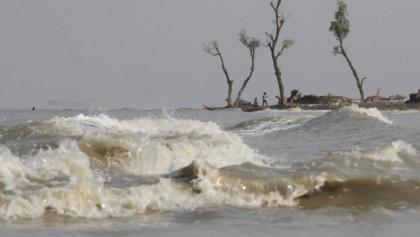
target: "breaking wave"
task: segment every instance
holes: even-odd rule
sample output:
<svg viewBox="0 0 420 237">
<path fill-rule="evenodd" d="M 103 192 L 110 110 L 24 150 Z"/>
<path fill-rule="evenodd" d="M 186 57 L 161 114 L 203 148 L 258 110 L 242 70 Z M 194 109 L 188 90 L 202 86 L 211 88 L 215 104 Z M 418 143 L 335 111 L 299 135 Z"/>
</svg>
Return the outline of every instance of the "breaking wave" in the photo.
<svg viewBox="0 0 420 237">
<path fill-rule="evenodd" d="M 272 168 L 254 164 L 249 162 L 217 168 L 204 160 L 196 160 L 184 167 L 167 175 L 156 176 L 152 179 L 143 176 L 122 174 L 114 174 L 112 170 L 98 169 L 84 152 L 80 151 L 75 141 L 63 141 L 59 148 L 42 151 L 30 158 L 23 160 L 15 156 L 6 148 L 0 150 L 0 160 L 3 164 L 0 169 L 0 215 L 2 219 L 39 218 L 47 214 L 63 215 L 73 217 L 97 218 L 120 217 L 151 213 L 159 211 L 180 209 L 193 209 L 213 206 L 228 205 L 243 207 L 274 207 L 319 208 L 333 206 L 352 209 L 375 208 L 380 207 L 392 209 L 402 209 L 420 206 L 420 177 L 404 177 L 395 172 L 383 173 L 379 172 L 362 172 L 349 165 L 346 173 L 339 160 L 369 161 L 373 164 L 379 160 L 375 157 L 391 153 L 388 158 L 380 158 L 381 162 L 390 164 L 399 161 L 397 169 L 405 166 L 408 156 L 417 156 L 416 151 L 408 144 L 401 141 L 394 142 L 390 145 L 373 151 L 342 153 L 321 162 L 298 163 L 286 168 Z M 399 159 L 393 157 L 396 153 Z"/>
<path fill-rule="evenodd" d="M 382 147 L 329 152 L 323 159 L 305 162 L 292 161 L 273 167 L 268 166 L 270 158 L 265 157 L 246 145 L 238 134 L 244 133 L 261 134 L 278 129 L 285 129 L 291 126 L 315 125 L 318 119 L 307 116 L 269 118 L 244 122 L 224 131 L 214 123 L 174 118 L 170 116 L 124 120 L 115 119 L 105 115 L 91 116 L 78 115 L 70 118 L 57 117 L 44 121 L 2 128 L 0 142 L 0 219 L 41 218 L 47 215 L 58 215 L 87 218 L 123 217 L 177 209 L 194 209 L 224 205 L 243 207 L 272 207 L 317 208 L 334 206 L 343 208 L 356 209 L 383 207 L 393 209 L 420 207 L 420 165 L 418 153 L 410 144 L 402 140 L 396 140 Z M 369 115 L 358 108 L 349 107 L 319 116 L 330 121 L 339 118 L 382 119 L 374 111 Z"/>
<path fill-rule="evenodd" d="M 352 113 L 356 113 L 368 116 L 369 117 L 375 118 L 379 120 L 388 124 L 393 124 L 393 122 L 386 117 L 376 108 L 361 108 L 355 104 L 352 104 L 354 105 L 344 107 L 341 109 L 340 110 Z"/>
<path fill-rule="evenodd" d="M 78 143 L 78 149 L 105 167 L 118 169 L 123 172 L 138 175 L 153 175 L 166 174 L 185 166 L 197 159 L 203 159 L 217 167 L 241 163 L 248 161 L 259 162 L 260 156 L 252 149 L 245 145 L 239 136 L 222 130 L 214 122 L 203 122 L 192 120 L 178 119 L 168 116 L 127 120 L 120 120 L 111 118 L 105 115 L 101 115 L 93 117 L 81 115 L 69 118 L 62 118 L 58 117 L 42 122 L 35 122 L 28 125 L 9 128 L 0 139 L 13 153 L 25 156 L 31 156 L 31 153 L 44 149 L 60 149 L 59 141 L 69 139 Z M 13 144 L 7 141 L 14 141 Z"/>
<path fill-rule="evenodd" d="M 238 134 L 242 136 L 262 136 L 272 132 L 289 129 L 292 128 L 297 127 L 308 121 L 314 117 L 312 116 L 293 116 L 277 115 L 275 116 L 271 116 L 264 118 L 258 119 L 254 119 L 242 122 L 234 126 L 227 129 L 229 131 L 233 131 Z"/>
<path fill-rule="evenodd" d="M 393 142 L 389 145 L 374 150 L 366 151 L 353 150 L 349 152 L 339 152 L 334 155 L 344 158 L 348 158 L 361 159 L 375 161 L 385 162 L 397 164 L 400 164 L 404 162 L 404 157 L 411 156 L 416 156 L 417 152 L 411 145 L 402 140 L 398 140 Z"/>
</svg>

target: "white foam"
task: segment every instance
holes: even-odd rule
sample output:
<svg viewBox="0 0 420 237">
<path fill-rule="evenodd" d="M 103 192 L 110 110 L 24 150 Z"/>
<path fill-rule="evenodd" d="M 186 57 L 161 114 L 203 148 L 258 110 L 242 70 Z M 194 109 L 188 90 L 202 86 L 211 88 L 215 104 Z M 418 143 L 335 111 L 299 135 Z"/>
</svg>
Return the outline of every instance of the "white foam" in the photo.
<svg viewBox="0 0 420 237">
<path fill-rule="evenodd" d="M 0 216 L 4 219 L 35 218 L 41 217 L 49 211 L 59 214 L 73 217 L 94 218 L 121 217 L 147 213 L 156 210 L 168 210 L 182 207 L 186 208 L 194 206 L 189 199 L 192 193 L 183 192 L 178 186 L 173 184 L 170 180 L 163 179 L 158 184 L 154 185 L 118 189 L 106 187 L 88 182 L 71 183 L 63 187 L 45 187 L 37 190 L 29 195 L 15 196 L 8 198 L 11 200 L 2 200 L 0 207 Z"/>
<path fill-rule="evenodd" d="M 238 134 L 242 136 L 262 136 L 272 132 L 290 129 L 301 125 L 314 118 L 314 116 L 305 115 L 293 116 L 287 116 L 283 115 L 274 115 L 261 119 L 257 119 L 245 122 L 239 124 L 242 128 L 237 129 L 233 130 Z"/>
<path fill-rule="evenodd" d="M 91 168 L 89 158 L 83 153 L 79 151 L 75 141 L 63 141 L 58 148 L 41 151 L 34 156 L 23 159 L 15 156 L 6 148 L 0 149 L 0 207 L 0 219 L 38 218 L 50 211 L 55 213 L 74 217 L 95 218 L 119 217 L 145 213 L 155 210 L 164 210 L 182 207 L 195 207 L 190 202 L 191 194 L 189 190 L 173 183 L 169 180 L 165 179 L 154 185 L 123 188 L 114 188 L 105 186 L 100 172 L 96 172 Z M 69 178 L 57 185 L 52 180 L 58 176 Z"/>
<path fill-rule="evenodd" d="M 250 194 L 240 195 L 232 195 L 217 188 L 217 185 L 208 179 L 200 179 L 196 185 L 200 185 L 202 191 L 198 193 L 193 191 L 185 185 L 175 183 L 171 180 L 162 178 L 158 183 L 151 185 L 147 185 L 124 188 L 113 188 L 87 181 L 70 183 L 62 187 L 44 187 L 25 195 L 16 195 L 10 196 L 6 199 L 0 198 L 0 218 L 5 219 L 39 218 L 50 212 L 73 217 L 94 218 L 124 217 L 158 211 L 185 209 L 194 209 L 212 206 L 223 205 L 231 205 L 247 207 L 276 206 L 297 206 L 297 201 L 292 196 L 284 197 L 278 193 L 274 192 L 263 195 L 254 195 Z M 304 193 L 308 190 L 300 190 L 302 187 L 297 186 L 291 191 L 297 195 Z"/>
<path fill-rule="evenodd" d="M 219 170 L 202 163 L 199 166 L 199 178 L 194 183 L 194 189 L 199 190 L 204 197 L 210 201 L 220 205 L 230 205 L 246 207 L 258 207 L 265 206 L 276 207 L 281 206 L 294 207 L 298 205 L 298 198 L 304 195 L 312 193 L 319 189 L 327 179 L 328 174 L 324 173 L 311 175 L 299 178 L 295 177 L 283 177 L 284 181 L 279 175 L 279 181 L 267 180 L 267 181 L 255 179 L 250 186 L 246 187 L 241 178 L 239 177 L 228 180 L 233 177 L 222 177 Z M 271 192 L 266 192 L 270 185 L 277 186 Z M 255 188 L 254 192 L 247 192 L 247 188 Z M 282 185 L 285 190 L 280 190 Z"/>
<path fill-rule="evenodd" d="M 307 191 L 298 186 L 294 186 L 291 195 L 286 197 L 275 192 L 263 195 L 232 195 L 219 189 L 212 179 L 204 176 L 196 182 L 200 185 L 202 192 L 198 193 L 191 190 L 187 184 L 181 184 L 162 177 L 157 183 L 149 185 L 133 186 L 118 188 L 105 185 L 101 172 L 93 170 L 89 158 L 79 150 L 75 141 L 63 140 L 57 149 L 47 149 L 25 159 L 13 156 L 7 148 L 1 148 L 0 185 L 0 218 L 4 219 L 39 218 L 50 212 L 72 217 L 93 218 L 123 217 L 147 213 L 151 211 L 160 211 L 182 209 L 193 209 L 225 204 L 250 207 L 257 206 L 293 206 L 297 204 L 295 197 Z M 53 180 L 58 177 L 68 177 L 68 180 L 55 185 Z M 203 158 L 199 161 L 203 163 L 210 159 Z"/>
<path fill-rule="evenodd" d="M 403 157 L 408 155 L 409 156 L 416 156 L 417 152 L 411 145 L 406 142 L 402 140 L 398 140 L 393 142 L 389 145 L 377 149 L 366 151 L 358 151 L 344 152 L 339 154 L 342 156 L 348 156 L 353 157 L 359 159 L 363 159 L 375 161 L 388 162 L 399 164 L 404 163 Z"/>
<path fill-rule="evenodd" d="M 3 189 L 7 191 L 11 191 L 21 183 L 29 182 L 26 177 L 30 171 L 27 167 L 23 165 L 20 159 L 12 154 L 9 149 L 4 147 L 0 147 L 0 184 L 3 183 Z"/>
<path fill-rule="evenodd" d="M 94 180 L 93 172 L 90 166 L 89 158 L 83 153 L 79 151 L 76 141 L 63 141 L 57 149 L 52 149 L 42 150 L 32 156 L 21 158 L 14 155 L 5 147 L 0 148 L 0 163 L 2 164 L 0 167 L 0 180 L 5 186 L 4 190 L 12 190 L 8 187 L 17 187 L 24 188 L 33 185 L 32 181 L 40 182 L 43 181 L 47 182 L 55 178 L 67 178 L 71 181 L 78 182 L 81 180 Z"/>
<path fill-rule="evenodd" d="M 195 160 L 202 159 L 217 167 L 238 164 L 249 161 L 260 164 L 264 158 L 255 151 L 246 145 L 238 135 L 224 131 L 216 124 L 212 122 L 204 122 L 186 119 L 179 119 L 167 116 L 155 118 L 143 118 L 127 120 L 118 120 L 102 114 L 97 116 L 90 116 L 80 115 L 69 118 L 55 118 L 51 124 L 58 126 L 56 130 L 71 131 L 71 134 L 81 136 L 79 143 L 86 148 L 91 148 L 103 153 L 102 161 L 108 159 L 107 165 L 111 165 L 128 173 L 139 175 L 153 175 L 166 174 L 188 165 Z"/>
<path fill-rule="evenodd" d="M 393 121 L 390 120 L 386 117 L 376 108 L 361 108 L 357 105 L 355 104 L 350 105 L 352 106 L 347 106 L 343 108 L 360 114 L 366 115 L 370 117 L 375 118 L 388 124 L 393 124 Z"/>
<path fill-rule="evenodd" d="M 365 152 L 364 157 L 369 159 L 383 161 L 388 161 L 400 163 L 403 162 L 403 157 L 408 155 L 409 156 L 414 156 L 418 153 L 417 152 L 411 145 L 402 140 L 399 140 L 392 142 L 392 144 L 371 152 Z"/>
<path fill-rule="evenodd" d="M 116 188 L 105 185 L 102 170 L 91 168 L 95 159 L 80 150 L 80 143 L 94 141 L 99 143 L 99 149 L 118 147 L 126 151 L 124 156 L 111 157 L 117 169 L 126 173 L 138 175 L 149 175 L 166 174 L 183 167 L 195 160 L 207 162 L 216 167 L 239 164 L 250 161 L 258 164 L 263 158 L 245 144 L 238 135 L 221 130 L 215 123 L 166 117 L 160 118 L 145 118 L 120 121 L 103 115 L 93 117 L 81 115 L 71 118 L 54 118 L 41 125 L 58 133 L 81 137 L 76 140 L 66 139 L 57 142 L 58 147 L 41 150 L 29 154 L 25 157 L 18 157 L 5 148 L 0 148 L 0 218 L 5 219 L 30 218 L 39 218 L 50 212 L 74 217 L 95 218 L 120 217 L 146 213 L 152 211 L 170 210 L 182 208 L 189 209 L 227 203 L 236 204 L 232 197 L 221 194 L 216 198 L 210 194 L 210 189 L 200 194 L 191 191 L 187 185 L 181 185 L 163 177 L 157 184 Z M 263 205 L 264 201 L 256 201 L 249 198 L 246 205 Z M 267 197 L 260 198 L 274 200 L 282 204 L 279 196 Z"/>
<path fill-rule="evenodd" d="M 68 177 L 75 182 L 82 180 L 92 180 L 94 176 L 90 164 L 89 157 L 79 150 L 76 141 L 68 140 L 63 140 L 59 145 L 57 149 L 51 149 L 41 150 L 36 154 L 30 157 L 25 158 L 24 165 L 33 171 L 32 175 L 36 175 L 36 178 L 46 180 L 53 178 L 57 175 L 57 172 Z"/>
</svg>

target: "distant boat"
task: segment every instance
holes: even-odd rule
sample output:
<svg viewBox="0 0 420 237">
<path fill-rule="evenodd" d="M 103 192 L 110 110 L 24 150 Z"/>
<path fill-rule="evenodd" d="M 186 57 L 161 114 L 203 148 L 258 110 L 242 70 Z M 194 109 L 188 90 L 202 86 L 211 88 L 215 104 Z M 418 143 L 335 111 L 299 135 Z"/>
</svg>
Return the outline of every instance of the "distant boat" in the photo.
<svg viewBox="0 0 420 237">
<path fill-rule="evenodd" d="M 227 109 L 230 107 L 209 107 L 203 104 L 204 109 L 212 111 L 216 110 Z"/>
</svg>

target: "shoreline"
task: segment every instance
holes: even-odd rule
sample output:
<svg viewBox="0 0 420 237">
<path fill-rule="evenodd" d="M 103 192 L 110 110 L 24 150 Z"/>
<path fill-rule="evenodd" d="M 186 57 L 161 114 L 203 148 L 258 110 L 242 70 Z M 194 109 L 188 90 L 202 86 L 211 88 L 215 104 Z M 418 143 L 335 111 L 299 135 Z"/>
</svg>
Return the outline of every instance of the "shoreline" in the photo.
<svg viewBox="0 0 420 237">
<path fill-rule="evenodd" d="M 416 110 L 420 110 L 420 103 L 412 102 L 408 103 L 403 101 L 399 102 L 393 101 L 382 101 L 378 102 L 367 102 L 335 104 L 309 104 L 297 103 L 285 105 L 273 105 L 265 107 L 252 105 L 243 105 L 239 107 L 242 111 L 247 112 L 254 112 L 263 110 L 267 108 L 271 109 L 282 110 L 286 110 L 295 108 L 305 110 L 336 110 L 346 106 L 352 106 L 350 105 L 355 104 L 362 108 L 376 108 L 381 111 L 399 111 Z M 219 107 L 218 109 L 224 109 Z"/>
</svg>

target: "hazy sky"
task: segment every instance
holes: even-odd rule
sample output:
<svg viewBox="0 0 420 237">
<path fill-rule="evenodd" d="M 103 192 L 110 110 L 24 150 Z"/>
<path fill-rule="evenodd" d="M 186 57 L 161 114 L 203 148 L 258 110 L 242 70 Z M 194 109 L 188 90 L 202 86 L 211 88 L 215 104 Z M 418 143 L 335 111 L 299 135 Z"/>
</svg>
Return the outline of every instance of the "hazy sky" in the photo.
<svg viewBox="0 0 420 237">
<path fill-rule="evenodd" d="M 228 69 L 234 82 L 234 97 L 249 71 L 250 61 L 248 50 L 238 42 L 238 34 L 242 29 L 265 42 L 265 33 L 273 30 L 273 12 L 269 5 L 269 0 L 58 0 L 0 0 L 0 108 L 48 108 L 47 100 L 80 101 L 93 102 L 105 108 L 160 108 L 199 107 L 203 104 L 218 106 L 226 105 L 227 84 L 218 59 L 203 52 L 202 45 L 216 39 L 219 43 Z M 374 95 L 379 87 L 383 96 L 398 94 L 407 95 L 420 89 L 420 17 L 418 13 L 420 1 L 416 0 L 393 1 L 389 0 L 347 0 L 351 31 L 345 43 L 349 54 L 360 76 L 369 78 L 365 81 L 365 95 Z M 287 18 L 282 37 L 292 38 L 297 42 L 281 59 L 283 78 L 287 94 L 293 89 L 298 89 L 304 94 L 324 95 L 330 93 L 352 97 L 359 97 L 355 81 L 344 59 L 331 53 L 337 42 L 328 29 L 337 8 L 336 0 L 283 0 L 282 10 Z M 269 95 L 269 105 L 277 102 L 278 87 L 274 77 L 268 49 L 263 47 L 257 50 L 255 74 L 244 93 L 243 98 L 252 101 L 257 95 L 261 103 L 261 95 L 265 90 Z"/>
</svg>

